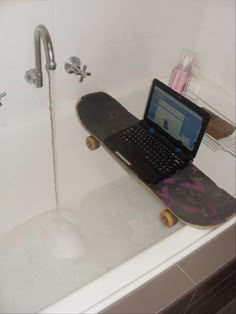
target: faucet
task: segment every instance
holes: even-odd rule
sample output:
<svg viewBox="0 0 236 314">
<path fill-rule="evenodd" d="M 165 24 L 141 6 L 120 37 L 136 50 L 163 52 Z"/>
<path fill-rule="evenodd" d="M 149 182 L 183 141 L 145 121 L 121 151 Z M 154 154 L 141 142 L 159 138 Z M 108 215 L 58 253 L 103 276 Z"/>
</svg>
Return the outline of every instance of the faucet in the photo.
<svg viewBox="0 0 236 314">
<path fill-rule="evenodd" d="M 43 85 L 42 61 L 41 54 L 41 39 L 42 39 L 44 47 L 46 59 L 46 69 L 49 70 L 54 70 L 56 69 L 56 65 L 54 51 L 52 41 L 49 33 L 47 29 L 44 25 L 39 25 L 35 28 L 34 35 L 34 40 L 35 62 L 35 68 L 30 70 L 26 71 L 25 78 L 28 83 L 33 84 L 38 88 L 42 87 Z"/>
</svg>

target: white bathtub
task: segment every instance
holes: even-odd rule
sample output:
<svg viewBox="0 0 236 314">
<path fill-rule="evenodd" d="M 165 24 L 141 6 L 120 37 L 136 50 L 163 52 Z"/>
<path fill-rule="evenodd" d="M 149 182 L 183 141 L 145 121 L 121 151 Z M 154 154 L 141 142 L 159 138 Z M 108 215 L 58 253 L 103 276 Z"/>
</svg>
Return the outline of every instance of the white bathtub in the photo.
<svg viewBox="0 0 236 314">
<path fill-rule="evenodd" d="M 59 112 L 57 122 L 57 155 L 60 203 L 61 207 L 73 209 L 76 213 L 77 225 L 84 237 L 88 250 L 82 261 L 78 260 L 74 262 L 43 258 L 39 253 L 40 248 L 34 247 L 29 243 L 26 231 L 29 225 L 27 221 L 31 218 L 31 232 L 41 232 L 37 220 L 40 214 L 56 206 L 53 191 L 52 163 L 49 133 L 49 122 L 46 111 L 43 119 L 36 124 L 22 125 L 16 130 L 6 130 L 0 138 L 5 154 L 5 163 L 10 167 L 8 172 L 1 164 L 1 170 L 7 180 L 1 184 L 6 196 L 1 203 L 0 236 L 0 262 L 10 272 L 1 275 L 8 284 L 1 287 L 3 281 L 0 280 L 0 313 L 16 311 L 21 312 L 64 313 L 97 313 L 148 280 L 160 273 L 234 223 L 233 219 L 215 230 L 199 230 L 179 224 L 173 229 L 165 229 L 160 223 L 158 215 L 165 205 L 146 190 L 125 172 L 102 148 L 92 153 L 88 151 L 84 143 L 87 133 L 79 124 L 73 107 L 63 112 Z M 228 180 L 217 171 L 209 161 L 213 153 L 206 147 L 202 146 L 195 163 L 219 184 L 232 194 L 235 186 L 234 180 Z M 142 89 L 130 91 L 122 95 L 113 95 L 131 111 L 138 116 L 142 116 L 149 87 L 145 83 Z M 222 152 L 214 153 L 214 158 L 225 164 L 224 171 L 232 171 L 234 164 L 232 158 Z M 27 260 L 29 249 L 31 250 L 31 260 Z M 1 257 L 1 250 L 5 245 L 5 250 Z M 24 243 L 30 247 L 20 247 Z M 38 253 L 41 257 L 38 264 Z M 68 271 L 70 266 L 73 272 Z M 10 256 L 4 256 L 8 252 Z"/>
</svg>

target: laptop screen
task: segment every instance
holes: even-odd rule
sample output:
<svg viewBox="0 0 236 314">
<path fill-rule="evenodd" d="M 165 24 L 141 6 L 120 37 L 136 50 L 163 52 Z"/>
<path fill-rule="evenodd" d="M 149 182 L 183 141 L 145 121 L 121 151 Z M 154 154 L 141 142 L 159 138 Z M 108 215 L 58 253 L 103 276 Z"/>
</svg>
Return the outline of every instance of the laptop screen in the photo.
<svg viewBox="0 0 236 314">
<path fill-rule="evenodd" d="M 189 150 L 193 151 L 198 138 L 202 128 L 202 123 L 203 119 L 201 115 L 196 112 L 191 108 L 183 103 L 183 101 L 180 101 L 159 87 L 155 85 L 149 100 L 149 105 L 146 114 L 147 118 L 149 119 L 157 125 L 164 131 L 177 141 L 180 141 L 183 146 Z"/>
</svg>

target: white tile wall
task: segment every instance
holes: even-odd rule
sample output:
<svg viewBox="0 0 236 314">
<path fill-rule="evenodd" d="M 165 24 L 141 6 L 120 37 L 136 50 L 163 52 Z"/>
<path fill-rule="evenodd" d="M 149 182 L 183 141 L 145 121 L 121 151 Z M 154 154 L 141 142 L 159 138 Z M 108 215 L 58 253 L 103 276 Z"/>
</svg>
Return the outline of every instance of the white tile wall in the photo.
<svg viewBox="0 0 236 314">
<path fill-rule="evenodd" d="M 19 0 L 21 1 L 0 1 L 0 40 L 1 44 L 0 51 L 0 92 L 7 91 L 7 95 L 2 101 L 3 105 L 0 109 L 0 235 L 16 224 L 42 211 L 55 206 L 52 184 L 51 153 L 49 134 L 48 103 L 47 88 L 37 90 L 24 82 L 24 75 L 26 70 L 33 67 L 34 63 L 33 38 L 34 27 L 40 23 L 47 25 L 53 36 L 53 1 Z"/>
<path fill-rule="evenodd" d="M 193 49 L 198 31 L 198 25 L 202 15 L 204 0 L 196 1 L 192 0 L 188 1 L 182 0 L 175 1 L 171 0 L 127 0 L 100 0 L 96 1 L 74 0 L 58 0 L 55 2 L 56 44 L 57 56 L 60 66 L 57 72 L 58 99 L 60 105 L 63 101 L 68 103 L 68 99 L 76 99 L 84 92 L 88 90 L 101 89 L 112 92 L 136 85 L 146 77 L 160 76 L 170 71 L 172 66 L 176 62 L 183 47 Z M 82 61 L 87 64 L 92 73 L 92 77 L 83 85 L 78 85 L 75 78 L 69 78 L 63 69 L 64 59 L 72 55 L 79 55 Z M 185 16 L 191 14 L 191 19 Z"/>
<path fill-rule="evenodd" d="M 79 206 L 80 199 L 95 188 L 110 181 L 116 176 L 121 176 L 123 172 L 102 149 L 91 154 L 86 148 L 84 142 L 87 134 L 79 124 L 74 111 L 74 105 L 83 94 L 94 91 L 103 90 L 117 96 L 125 93 L 136 86 L 142 86 L 144 80 L 168 74 L 180 55 L 182 48 L 197 49 L 200 55 L 203 72 L 232 90 L 232 69 L 229 69 L 233 53 L 232 26 L 234 16 L 231 11 L 233 0 L 197 0 L 46 0 L 0 1 L 0 92 L 5 91 L 9 94 L 3 100 L 3 106 L 0 110 L 0 234 L 21 221 L 43 210 L 49 209 L 55 205 L 53 191 L 52 164 L 50 141 L 50 128 L 48 114 L 48 84 L 45 76 L 45 85 L 41 90 L 29 85 L 24 80 L 25 71 L 34 66 L 33 37 L 34 28 L 39 24 L 45 24 L 48 28 L 53 40 L 58 67 L 54 74 L 55 106 L 57 114 L 57 154 L 60 200 L 62 207 Z M 79 79 L 64 72 L 64 60 L 73 55 L 80 56 L 82 63 L 88 64 L 88 70 L 92 72 L 92 76 L 86 79 L 83 84 L 78 84 Z M 217 54 L 212 54 L 211 45 L 221 46 L 223 41 L 225 47 Z M 213 42 L 206 45 L 208 34 L 212 34 Z M 223 17 L 224 26 L 217 21 Z M 224 36 L 225 32 L 230 32 L 229 36 Z M 221 66 L 214 66 L 218 61 Z"/>
<path fill-rule="evenodd" d="M 169 73 L 172 66 L 176 61 L 183 46 L 193 49 L 198 30 L 198 21 L 202 14 L 203 6 L 203 1 L 185 1 L 181 0 L 175 1 L 145 0 L 113 1 L 108 0 L 90 1 L 69 0 L 66 7 L 64 0 L 55 1 L 56 45 L 57 59 L 60 66 L 57 71 L 56 102 L 58 114 L 63 116 L 58 123 L 58 131 L 60 139 L 58 145 L 58 156 L 60 183 L 60 193 L 63 206 L 68 206 L 71 200 L 90 191 L 99 185 L 108 181 L 121 170 L 116 167 L 102 149 L 94 154 L 87 151 L 84 143 L 86 135 L 74 116 L 74 105 L 80 96 L 91 91 L 104 90 L 115 96 L 136 86 L 140 86 L 145 78 L 160 77 L 164 74 Z M 80 56 L 82 62 L 87 64 L 93 75 L 82 84 L 78 84 L 78 79 L 65 73 L 63 66 L 65 59 L 73 55 Z M 186 19 L 185 10 L 191 13 L 193 9 L 197 12 L 191 19 Z M 69 111 L 70 118 L 67 122 L 63 119 L 64 111 Z M 70 148 L 65 153 L 65 143 L 68 143 L 68 137 Z M 172 24 L 178 15 L 178 22 L 176 26 Z M 69 126 L 65 127 L 66 122 Z"/>
<path fill-rule="evenodd" d="M 196 45 L 196 49 L 202 73 L 218 85 L 223 87 L 224 90 L 231 95 L 234 102 L 235 102 L 235 14 L 236 10 L 235 5 L 235 0 L 207 0 L 204 10 L 204 15 L 199 26 L 199 31 Z"/>
<path fill-rule="evenodd" d="M 30 115 L 30 117 L 37 117 L 38 112 L 46 111 L 47 94 L 44 90 L 40 89 L 36 91 L 33 87 L 25 83 L 24 76 L 26 71 L 34 66 L 34 52 L 33 41 L 34 27 L 41 23 L 47 25 L 53 37 L 53 22 L 52 18 L 53 8 L 53 1 L 19 0 L 21 1 L 0 1 L 0 29 L 1 27 L 0 38 L 1 45 L 0 52 L 0 91 L 6 91 L 8 95 L 3 102 L 7 105 L 4 106 L 7 120 L 11 120 L 15 117 L 18 121 L 20 118 L 25 119 L 26 115 Z"/>
</svg>

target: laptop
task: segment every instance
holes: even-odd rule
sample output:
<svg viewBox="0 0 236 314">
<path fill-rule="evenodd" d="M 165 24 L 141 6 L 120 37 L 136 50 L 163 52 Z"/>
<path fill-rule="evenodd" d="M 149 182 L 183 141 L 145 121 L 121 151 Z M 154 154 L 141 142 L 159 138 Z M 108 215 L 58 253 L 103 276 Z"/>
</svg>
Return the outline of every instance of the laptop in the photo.
<svg viewBox="0 0 236 314">
<path fill-rule="evenodd" d="M 159 80 L 154 79 L 151 88 L 146 107 L 143 119 L 136 124 L 124 129 L 117 133 L 110 136 L 104 140 L 104 144 L 142 180 L 147 184 L 151 186 L 172 175 L 184 168 L 192 161 L 196 155 L 201 142 L 209 120 L 209 114 L 186 98 L 173 90 Z"/>
</svg>

